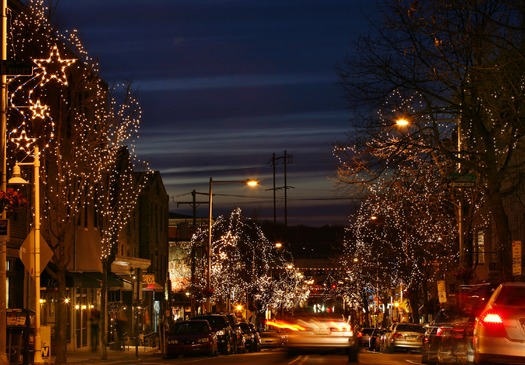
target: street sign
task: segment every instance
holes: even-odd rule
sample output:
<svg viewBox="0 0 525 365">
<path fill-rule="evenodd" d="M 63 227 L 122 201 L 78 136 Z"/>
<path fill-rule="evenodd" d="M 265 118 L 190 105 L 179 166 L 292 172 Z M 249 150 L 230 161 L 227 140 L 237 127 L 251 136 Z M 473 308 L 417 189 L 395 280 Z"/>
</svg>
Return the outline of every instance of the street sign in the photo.
<svg viewBox="0 0 525 365">
<path fill-rule="evenodd" d="M 0 75 L 13 76 L 29 76 L 33 75 L 33 66 L 30 64 L 22 62 L 11 60 L 0 60 Z"/>
<path fill-rule="evenodd" d="M 477 185 L 476 180 L 476 176 L 475 174 L 463 173 L 452 173 L 447 176 L 448 184 L 449 187 L 454 188 L 475 188 Z"/>
<path fill-rule="evenodd" d="M 34 274 L 34 240 L 35 232 L 34 228 L 33 228 L 20 247 L 19 252 L 19 256 L 27 271 L 33 276 Z M 43 271 L 53 256 L 53 252 L 41 235 L 40 240 L 40 273 Z"/>
<path fill-rule="evenodd" d="M 522 242 L 517 240 L 512 242 L 512 275 L 515 276 L 521 276 L 522 274 Z"/>
<path fill-rule="evenodd" d="M 437 282 L 438 294 L 438 299 L 440 304 L 445 303 L 447 302 L 447 298 L 445 281 L 443 280 L 438 280 Z"/>
</svg>

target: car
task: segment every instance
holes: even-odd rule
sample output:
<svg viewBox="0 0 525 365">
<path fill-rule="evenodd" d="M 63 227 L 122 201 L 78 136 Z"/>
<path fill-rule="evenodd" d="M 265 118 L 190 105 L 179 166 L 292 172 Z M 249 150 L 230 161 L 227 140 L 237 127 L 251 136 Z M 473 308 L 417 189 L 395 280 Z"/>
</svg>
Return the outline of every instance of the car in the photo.
<svg viewBox="0 0 525 365">
<path fill-rule="evenodd" d="M 381 328 L 375 328 L 370 337 L 370 339 L 369 350 L 378 352 L 380 351 L 381 339 L 385 332 L 385 330 Z"/>
<path fill-rule="evenodd" d="M 473 353 L 472 338 L 475 319 L 483 308 L 494 289 L 494 285 L 489 283 L 482 283 L 484 284 L 462 285 L 457 300 L 453 303 L 443 305 L 436 315 L 435 319 L 427 326 L 423 341 L 422 350 L 422 364 L 440 364 L 453 363 L 458 364 L 473 363 Z"/>
<path fill-rule="evenodd" d="M 245 340 L 245 347 L 247 351 L 256 352 L 261 351 L 261 338 L 259 333 L 251 323 L 244 322 L 240 322 L 236 324 L 236 325 L 241 331 Z"/>
<path fill-rule="evenodd" d="M 218 356 L 218 341 L 216 333 L 212 329 L 207 320 L 194 320 L 192 321 L 181 321 L 174 323 L 167 335 L 166 350 L 167 357 L 175 357 L 198 354 L 206 354 L 210 356 Z"/>
<path fill-rule="evenodd" d="M 280 329 L 268 329 L 260 332 L 261 344 L 261 349 L 277 348 L 281 348 L 285 346 L 287 341 L 287 335 L 285 331 Z"/>
<path fill-rule="evenodd" d="M 365 327 L 360 330 L 359 333 L 358 337 L 360 337 L 360 344 L 362 348 L 370 349 L 370 343 L 371 337 L 375 329 L 372 327 Z"/>
<path fill-rule="evenodd" d="M 421 351 L 425 330 L 422 325 L 413 323 L 402 322 L 392 324 L 391 328 L 387 331 L 383 346 L 383 352 L 393 352 L 397 350 L 416 351 Z"/>
<path fill-rule="evenodd" d="M 234 346 L 235 342 L 233 330 L 228 319 L 225 315 L 221 314 L 202 314 L 194 317 L 189 320 L 207 320 L 213 330 L 217 335 L 219 351 L 225 355 L 231 355 L 234 351 Z"/>
<path fill-rule="evenodd" d="M 235 314 L 230 313 L 225 315 L 228 319 L 230 323 L 230 325 L 233 331 L 234 343 L 234 347 L 233 352 L 236 353 L 244 353 L 246 348 L 245 339 L 243 335 L 242 330 L 237 326 L 238 322 L 237 318 Z"/>
<path fill-rule="evenodd" d="M 525 282 L 506 282 L 499 285 L 496 289 L 475 321 L 473 337 L 474 357 L 475 364 L 488 364 L 499 363 L 512 364 L 525 363 Z"/>
<path fill-rule="evenodd" d="M 453 313 L 444 310 L 440 312 L 433 323 L 427 327 L 425 333 L 421 350 L 422 354 L 422 364 L 454 363 L 458 362 L 462 364 L 467 363 L 467 345 L 468 333 L 471 329 L 473 323 L 469 317 L 461 313 Z"/>
<path fill-rule="evenodd" d="M 315 351 L 315 352 L 338 351 L 344 351 L 348 357 L 348 362 L 354 363 L 358 363 L 358 354 L 360 349 L 357 331 L 355 331 L 352 325 L 341 317 L 337 317 L 313 315 L 308 317 L 290 319 L 279 324 L 285 326 L 288 333 L 286 347 L 289 354 L 294 354 L 298 352 Z"/>
</svg>

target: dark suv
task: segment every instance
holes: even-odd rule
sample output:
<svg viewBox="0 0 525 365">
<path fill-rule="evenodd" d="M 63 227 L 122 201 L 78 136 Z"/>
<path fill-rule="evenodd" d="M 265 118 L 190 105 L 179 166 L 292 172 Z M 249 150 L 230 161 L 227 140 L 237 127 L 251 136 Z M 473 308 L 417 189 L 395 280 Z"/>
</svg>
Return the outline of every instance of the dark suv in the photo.
<svg viewBox="0 0 525 365">
<path fill-rule="evenodd" d="M 225 315 L 219 314 L 206 314 L 202 315 L 198 315 L 192 318 L 192 320 L 202 319 L 207 320 L 212 328 L 216 333 L 218 341 L 218 346 L 221 353 L 227 355 L 233 353 L 235 348 L 234 343 L 234 335 L 233 330 L 228 319 Z"/>
</svg>

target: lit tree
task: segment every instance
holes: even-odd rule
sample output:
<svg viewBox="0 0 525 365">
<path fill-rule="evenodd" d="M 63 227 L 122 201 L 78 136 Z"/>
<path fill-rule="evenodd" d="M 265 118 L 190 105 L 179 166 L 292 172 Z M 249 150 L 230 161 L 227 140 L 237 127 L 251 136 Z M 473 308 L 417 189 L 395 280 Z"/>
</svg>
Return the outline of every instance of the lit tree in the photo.
<svg viewBox="0 0 525 365">
<path fill-rule="evenodd" d="M 379 121 L 375 112 L 390 96 L 393 89 L 402 92 L 404 97 L 417 95 L 422 102 L 415 114 L 404 115 L 412 121 L 413 137 L 424 135 L 429 138 L 418 139 L 421 146 L 432 149 L 439 158 L 461 166 L 461 171 L 476 174 L 489 219 L 485 224 L 493 224 L 500 255 L 501 279 L 511 277 L 511 233 L 504 199 L 518 193 L 524 176 L 522 152 L 525 130 L 521 111 L 525 102 L 523 90 L 525 86 L 523 47 L 524 42 L 523 21 L 525 10 L 522 2 L 493 0 L 467 2 L 459 0 L 444 2 L 399 1 L 386 0 L 383 23 L 371 35 L 362 37 L 356 45 L 354 57 L 346 59 L 339 69 L 342 84 L 345 88 L 351 108 L 363 119 L 356 117 L 354 124 L 358 129 L 360 119 L 377 125 Z M 456 144 L 450 142 L 451 129 L 460 134 L 462 150 L 458 153 Z M 469 255 L 464 267 L 470 270 L 475 263 Z M 466 252 L 473 253 L 472 240 L 466 239 Z M 391 111 L 393 117 L 405 114 L 406 110 L 396 109 Z M 472 204 L 466 209 L 475 209 Z"/>
<path fill-rule="evenodd" d="M 130 163 L 133 159 L 133 144 L 140 118 L 140 109 L 137 102 L 132 98 L 129 87 L 109 89 L 98 76 L 98 64 L 88 56 L 75 32 L 60 33 L 51 26 L 49 19 L 50 9 L 40 0 L 29 1 L 28 7 L 12 18 L 9 45 L 12 58 L 34 64 L 34 75 L 28 78 L 16 78 L 10 82 L 9 112 L 10 140 L 16 151 L 9 155 L 18 161 L 21 156 L 31 154 L 35 144 L 42 146 L 42 176 L 44 208 L 42 232 L 54 253 L 53 261 L 57 272 L 50 272 L 56 281 L 59 294 L 66 296 L 66 270 L 73 256 L 72 245 L 76 225 L 86 208 L 95 209 L 99 218 L 102 248 L 102 260 L 110 256 L 122 230 L 128 220 L 141 184 L 134 180 Z M 66 363 L 67 329 L 67 308 L 63 303 L 62 297 L 57 306 L 55 332 L 57 364 Z M 132 146 L 127 150 L 122 150 L 125 144 Z M 130 157 L 123 158 L 131 150 Z"/>
<path fill-rule="evenodd" d="M 251 310 L 265 310 L 266 306 L 277 308 L 284 306 L 290 306 L 297 303 L 298 298 L 303 298 L 305 288 L 301 285 L 302 281 L 296 270 L 285 270 L 291 259 L 286 258 L 285 254 L 266 238 L 258 225 L 252 220 L 242 216 L 241 211 L 238 207 L 231 213 L 230 218 L 218 217 L 213 225 L 211 286 L 213 293 L 203 293 L 210 296 L 219 303 L 232 303 L 245 302 L 248 296 L 250 299 L 248 305 Z M 197 275 L 200 279 L 200 288 L 206 288 L 205 278 L 207 259 L 203 258 L 197 268 Z M 199 242 L 207 242 L 208 230 L 201 230 L 192 239 L 192 244 Z M 261 307 L 256 308 L 255 303 L 260 303 Z"/>
<path fill-rule="evenodd" d="M 349 229 L 349 237 L 345 242 L 345 253 L 342 259 L 342 266 L 348 268 L 349 289 L 359 295 L 357 300 L 366 311 L 371 296 L 387 303 L 392 288 L 401 284 L 410 294 L 411 307 L 415 310 L 413 319 L 418 320 L 416 309 L 420 307 L 419 300 L 426 297 L 428 286 L 453 268 L 457 260 L 457 251 L 453 250 L 456 234 L 453 210 L 439 184 L 432 185 L 428 180 L 416 182 L 412 180 L 410 184 L 404 186 L 399 183 L 392 189 L 386 189 L 382 186 L 378 187 L 378 191 L 371 193 L 354 216 Z"/>
<path fill-rule="evenodd" d="M 353 216 L 345 244 L 342 266 L 349 268 L 347 285 L 357 294 L 356 301 L 367 310 L 370 297 L 381 298 L 384 303 L 391 289 L 401 282 L 410 294 L 409 298 L 413 308 L 419 308 L 418 298 L 426 298 L 429 283 L 435 280 L 435 276 L 447 272 L 458 260 L 454 244 L 457 233 L 454 221 L 454 193 L 447 186 L 447 175 L 454 168 L 445 160 L 440 158 L 430 143 L 421 143 L 431 138 L 427 132 L 433 123 L 419 120 L 420 132 L 417 136 L 392 126 L 393 110 L 403 110 L 412 114 L 420 107 L 419 99 L 414 97 L 404 98 L 396 91 L 387 100 L 377 115 L 379 123 L 371 128 L 365 139 L 352 146 L 340 146 L 334 151 L 340 159 L 340 178 L 353 187 L 359 187 L 364 200 L 358 212 Z M 473 202 L 476 195 L 472 192 L 468 195 Z"/>
</svg>

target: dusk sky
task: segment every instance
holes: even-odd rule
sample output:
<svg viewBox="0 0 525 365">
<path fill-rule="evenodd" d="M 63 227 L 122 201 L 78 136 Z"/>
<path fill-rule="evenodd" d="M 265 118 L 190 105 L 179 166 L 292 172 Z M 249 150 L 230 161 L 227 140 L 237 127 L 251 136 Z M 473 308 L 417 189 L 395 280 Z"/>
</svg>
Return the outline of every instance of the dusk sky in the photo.
<svg viewBox="0 0 525 365">
<path fill-rule="evenodd" d="M 304 224 L 313 226 L 347 223 L 351 202 L 336 191 L 332 179 L 337 167 L 332 152 L 335 140 L 345 140 L 351 117 L 345 108 L 344 95 L 339 86 L 335 66 L 343 60 L 355 38 L 366 33 L 367 18 L 376 16 L 374 2 L 369 0 L 66 0 L 59 0 L 60 18 L 66 29 L 77 29 L 88 54 L 99 61 L 102 77 L 109 83 L 131 81 L 143 110 L 140 135 L 137 147 L 138 158 L 148 161 L 152 169 L 160 171 L 170 200 L 170 212 L 192 215 L 190 206 L 182 203 L 191 201 L 191 190 L 207 194 L 210 176 L 217 181 L 253 178 L 260 180 L 262 186 L 253 190 L 240 184 L 214 184 L 214 216 L 227 213 L 239 205 L 247 217 L 273 220 L 273 194 L 272 153 L 281 158 L 285 151 L 293 157 L 287 167 L 287 186 L 288 225 Z M 284 222 L 284 190 L 277 190 L 277 222 Z M 281 159 L 276 167 L 276 187 L 284 187 L 284 167 Z M 207 216 L 207 205 L 203 204 L 197 208 L 197 216 Z M 207 195 L 197 195 L 197 201 L 207 201 Z"/>
</svg>

